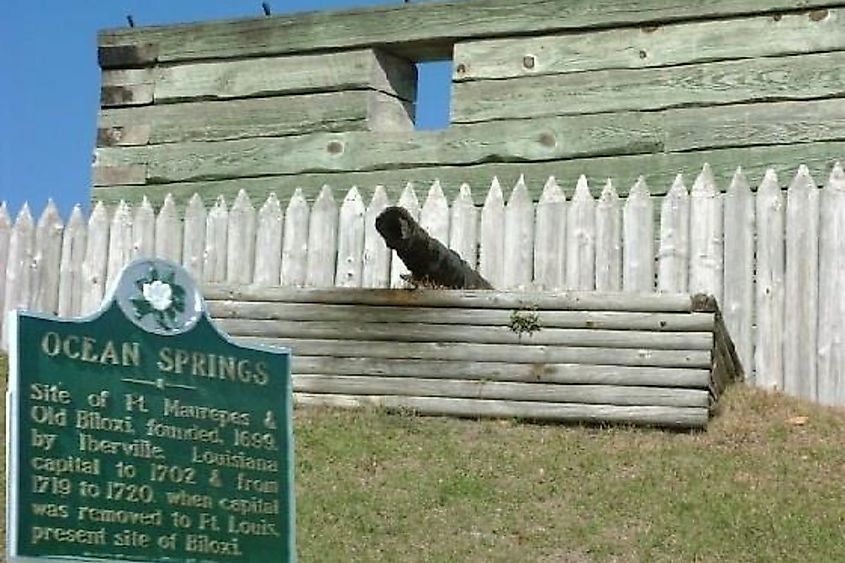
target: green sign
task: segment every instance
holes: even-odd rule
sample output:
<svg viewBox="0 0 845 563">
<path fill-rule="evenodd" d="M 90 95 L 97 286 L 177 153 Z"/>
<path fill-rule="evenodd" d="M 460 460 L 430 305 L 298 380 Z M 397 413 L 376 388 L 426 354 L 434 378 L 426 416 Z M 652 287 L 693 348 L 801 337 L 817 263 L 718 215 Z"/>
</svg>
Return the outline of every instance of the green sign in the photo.
<svg viewBox="0 0 845 563">
<path fill-rule="evenodd" d="M 82 320 L 63 320 L 22 312 L 10 315 L 10 381 L 7 428 L 9 439 L 7 526 L 8 561 L 99 560 L 150 562 L 283 562 L 295 561 L 292 408 L 289 350 L 238 346 L 219 333 L 204 311 L 203 299 L 185 271 L 174 264 L 158 260 L 136 260 L 125 269 L 111 298 L 97 314 Z"/>
</svg>

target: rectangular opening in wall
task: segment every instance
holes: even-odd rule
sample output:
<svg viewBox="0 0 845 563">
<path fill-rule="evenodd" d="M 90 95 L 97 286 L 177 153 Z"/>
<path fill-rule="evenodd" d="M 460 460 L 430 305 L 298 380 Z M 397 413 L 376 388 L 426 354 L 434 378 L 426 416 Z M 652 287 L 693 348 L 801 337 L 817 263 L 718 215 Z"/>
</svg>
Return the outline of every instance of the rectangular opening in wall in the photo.
<svg viewBox="0 0 845 563">
<path fill-rule="evenodd" d="M 450 116 L 451 84 L 452 74 L 452 59 L 417 63 L 417 89 L 415 114 L 415 130 L 424 130 L 443 129 L 449 126 Z"/>
</svg>

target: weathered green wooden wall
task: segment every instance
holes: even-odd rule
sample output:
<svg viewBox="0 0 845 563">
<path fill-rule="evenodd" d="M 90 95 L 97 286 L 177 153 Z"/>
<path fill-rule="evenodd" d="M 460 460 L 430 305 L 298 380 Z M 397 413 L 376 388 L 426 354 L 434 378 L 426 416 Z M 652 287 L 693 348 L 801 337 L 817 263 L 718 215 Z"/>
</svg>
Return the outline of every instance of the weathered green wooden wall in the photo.
<svg viewBox="0 0 845 563">
<path fill-rule="evenodd" d="M 509 185 L 523 172 L 536 197 L 549 174 L 571 189 L 578 174 L 587 174 L 596 190 L 611 176 L 623 192 L 643 173 L 656 194 L 667 191 L 677 172 L 695 173 L 706 160 L 724 180 L 740 164 L 755 186 L 768 166 L 786 172 L 803 162 L 821 179 L 836 160 L 845 159 L 845 2 L 820 0 L 721 0 L 683 4 L 665 0 L 468 0 L 166 27 L 115 30 L 102 33 L 99 42 L 103 84 L 92 197 L 110 202 L 147 196 L 155 202 L 170 193 L 182 201 L 197 191 L 207 200 L 245 188 L 257 199 L 274 190 L 284 201 L 300 185 L 312 197 L 325 182 L 342 190 L 356 183 L 366 194 L 380 183 L 395 197 L 408 181 L 427 184 L 437 178 L 453 194 L 462 181 L 485 190 L 494 174 Z M 452 124 L 442 131 L 413 131 L 417 60 L 453 58 Z"/>
</svg>

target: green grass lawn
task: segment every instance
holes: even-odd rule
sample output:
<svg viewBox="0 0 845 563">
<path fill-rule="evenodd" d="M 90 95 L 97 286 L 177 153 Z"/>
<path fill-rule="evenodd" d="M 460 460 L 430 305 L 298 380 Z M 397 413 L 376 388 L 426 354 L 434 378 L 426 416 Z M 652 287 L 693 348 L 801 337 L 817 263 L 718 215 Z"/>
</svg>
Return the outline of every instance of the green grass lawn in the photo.
<svg viewBox="0 0 845 563">
<path fill-rule="evenodd" d="M 736 385 L 727 391 L 721 411 L 705 432 L 667 432 L 662 430 L 541 425 L 512 421 L 480 421 L 422 417 L 378 411 L 298 410 L 295 417 L 298 539 L 301 562 L 396 561 L 454 562 L 721 561 L 845 562 L 845 411 L 822 408 Z"/>
</svg>

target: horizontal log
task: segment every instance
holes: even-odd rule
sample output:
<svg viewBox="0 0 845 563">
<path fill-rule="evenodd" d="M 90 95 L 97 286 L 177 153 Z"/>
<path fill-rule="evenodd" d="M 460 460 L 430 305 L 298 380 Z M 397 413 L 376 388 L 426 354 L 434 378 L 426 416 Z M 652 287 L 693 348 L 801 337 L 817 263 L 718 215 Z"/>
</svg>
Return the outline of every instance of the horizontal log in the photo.
<svg viewBox="0 0 845 563">
<path fill-rule="evenodd" d="M 461 307 L 491 309 L 570 310 L 656 312 L 690 312 L 692 303 L 689 294 L 667 294 L 606 292 L 585 291 L 533 292 L 478 290 L 423 290 L 344 288 L 311 289 L 280 287 L 235 286 L 218 284 L 207 284 L 201 289 L 208 300 L 269 301 L 294 303 L 367 305 L 417 307 Z"/>
<path fill-rule="evenodd" d="M 665 142 L 655 115 L 630 113 L 625 115 L 558 117 L 535 121 L 514 121 L 502 123 L 486 123 L 440 130 L 385 133 L 365 132 L 317 133 L 291 137 L 240 139 L 213 143 L 189 142 L 170 145 L 123 148 L 101 148 L 97 150 L 95 167 L 146 164 L 148 183 L 222 179 L 277 174 L 292 174 L 334 171 L 391 169 L 398 167 L 464 165 L 486 162 L 542 161 L 612 154 L 636 154 L 663 150 Z"/>
<path fill-rule="evenodd" d="M 703 21 L 661 26 L 648 26 L 573 33 L 461 42 L 455 45 L 453 81 L 461 81 L 509 78 L 608 69 L 631 69 L 759 57 L 771 57 L 827 51 L 845 50 L 845 9 L 830 9 L 824 14 L 812 12 L 791 13 L 774 19 L 770 16 Z"/>
<path fill-rule="evenodd" d="M 323 393 L 357 395 L 390 395 L 420 397 L 442 397 L 493 400 L 534 401 L 595 404 L 688 407 L 709 407 L 709 395 L 707 390 L 674 388 L 601 385 L 557 385 L 534 383 L 496 382 L 477 380 L 473 381 L 423 378 L 319 375 L 293 375 L 293 392 L 306 393 Z"/>
<path fill-rule="evenodd" d="M 765 58 L 657 68 L 606 70 L 509 79 L 465 82 L 454 84 L 452 106 L 452 123 L 465 123 L 552 115 L 655 110 L 692 105 L 703 106 L 778 100 L 804 100 L 845 95 L 845 51 L 776 58 Z"/>
<path fill-rule="evenodd" d="M 109 30 L 99 34 L 100 47 L 151 44 L 157 46 L 156 61 L 170 61 L 279 54 L 388 45 L 392 51 L 415 60 L 434 58 L 449 58 L 452 44 L 466 39 L 583 29 L 649 25 L 680 21 L 805 10 L 842 5 L 838 0 L 756 0 L 744 2 L 726 0 L 692 3 L 680 3 L 669 0 L 635 0 L 623 3 L 616 0 L 528 0 L 515 5 L 511 0 L 489 0 L 427 3 L 369 8 L 350 11 L 321 12 L 159 27 Z"/>
<path fill-rule="evenodd" d="M 221 328 L 234 336 L 289 339 L 354 340 L 398 342 L 434 342 L 496 344 L 528 344 L 533 345 L 620 348 L 645 348 L 665 350 L 711 350 L 713 346 L 713 334 L 708 332 L 656 332 L 645 331 L 544 328 L 528 334 L 519 334 L 507 326 L 477 326 L 436 324 L 383 322 L 371 323 L 351 321 L 344 322 L 330 321 L 288 321 L 237 319 L 226 319 L 218 321 Z"/>
<path fill-rule="evenodd" d="M 192 100 L 216 100 L 357 89 L 374 89 L 410 102 L 416 99 L 416 67 L 410 62 L 386 53 L 367 49 L 336 53 L 185 64 L 164 66 L 153 71 L 155 104 Z"/>
<path fill-rule="evenodd" d="M 243 319 L 289 321 L 355 321 L 361 323 L 430 323 L 485 326 L 505 326 L 511 321 L 511 311 L 502 309 L 482 309 L 431 307 L 392 307 L 357 305 L 342 305 L 276 302 L 268 301 L 246 302 L 222 301 L 211 301 L 207 303 L 210 314 L 218 320 L 227 319 Z M 714 315 L 706 313 L 662 313 L 575 311 L 563 311 L 545 310 L 538 318 L 538 324 L 543 328 L 668 331 L 673 332 L 704 332 L 713 330 Z"/>
<path fill-rule="evenodd" d="M 296 355 L 318 355 L 338 357 L 403 358 L 437 360 L 486 361 L 516 363 L 567 363 L 597 365 L 620 365 L 691 368 L 708 368 L 711 364 L 711 351 L 689 350 L 627 349 L 614 348 L 550 346 L 495 344 L 439 343 L 423 342 L 415 343 L 399 342 L 261 338 L 251 337 L 235 337 L 240 342 L 290 348 Z"/>
<path fill-rule="evenodd" d="M 316 405 L 346 408 L 372 407 L 413 412 L 422 415 L 439 415 L 476 418 L 485 417 L 514 418 L 563 422 L 594 423 L 598 424 L 611 422 L 686 428 L 705 427 L 709 418 L 708 408 L 639 406 L 596 405 L 541 402 L 531 402 L 423 397 L 379 396 L 361 396 L 296 393 L 294 399 L 296 405 Z"/>
<path fill-rule="evenodd" d="M 357 358 L 295 355 L 292 359 L 293 374 L 321 374 L 382 376 L 524 382 L 535 383 L 676 387 L 708 389 L 710 382 L 710 371 L 705 369 L 542 363 L 528 364 L 483 361 L 459 362 L 444 360 L 390 359 L 358 357 Z"/>
<path fill-rule="evenodd" d="M 232 202 L 240 189 L 246 189 L 256 205 L 261 205 L 270 192 L 275 192 L 283 202 L 287 202 L 298 186 L 304 188 L 307 197 L 313 200 L 325 184 L 345 191 L 355 184 L 367 201 L 376 185 L 383 185 L 392 201 L 396 201 L 408 182 L 424 190 L 437 178 L 450 200 L 457 194 L 460 184 L 465 182 L 472 186 L 477 199 L 487 193 L 493 176 L 497 176 L 504 186 L 513 186 L 523 174 L 532 198 L 538 200 L 548 176 L 554 175 L 570 199 L 577 179 L 582 174 L 586 175 L 594 197 L 598 197 L 607 178 L 613 178 L 620 196 L 624 196 L 640 175 L 644 176 L 653 195 L 663 195 L 669 190 L 676 175 L 682 171 L 690 184 L 705 162 L 711 163 L 718 188 L 725 190 L 739 164 L 754 189 L 758 186 L 767 168 L 773 168 L 781 179 L 793 178 L 798 163 L 805 163 L 814 177 L 822 186 L 836 160 L 845 160 L 845 142 L 814 143 L 610 157 L 527 163 L 494 163 L 466 166 L 441 166 L 362 172 L 321 173 L 239 179 L 235 180 L 150 184 L 140 187 L 129 185 L 116 185 L 112 187 L 94 187 L 92 197 L 105 203 L 117 203 L 122 199 L 139 202 L 145 194 L 155 205 L 160 205 L 169 192 L 177 202 L 186 203 L 194 193 L 200 194 L 206 204 L 212 204 L 220 194 Z"/>
<path fill-rule="evenodd" d="M 338 92 L 226 101 L 171 104 L 101 110 L 98 120 L 98 128 L 109 131 L 119 127 L 123 132 L 146 128 L 146 136 L 127 140 L 125 133 L 117 143 L 98 143 L 98 146 L 159 144 L 198 141 L 214 141 L 272 136 L 284 136 L 324 131 L 389 130 L 413 129 L 413 109 L 396 98 L 375 91 L 358 90 Z"/>
</svg>

